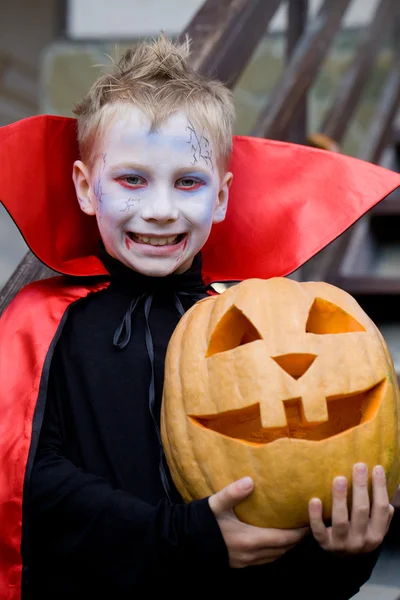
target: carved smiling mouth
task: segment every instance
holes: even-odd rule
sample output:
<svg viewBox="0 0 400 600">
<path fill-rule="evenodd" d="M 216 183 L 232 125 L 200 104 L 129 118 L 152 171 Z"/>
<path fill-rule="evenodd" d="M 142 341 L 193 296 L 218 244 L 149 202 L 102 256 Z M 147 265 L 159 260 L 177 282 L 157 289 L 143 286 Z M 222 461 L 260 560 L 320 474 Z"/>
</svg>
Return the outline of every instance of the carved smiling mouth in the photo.
<svg viewBox="0 0 400 600">
<path fill-rule="evenodd" d="M 328 410 L 328 421 L 321 423 L 308 423 L 304 418 L 301 398 L 288 399 L 284 401 L 287 423 L 286 427 L 262 428 L 259 403 L 243 408 L 212 415 L 188 415 L 192 422 L 207 429 L 214 431 L 222 435 L 251 444 L 264 445 L 272 442 L 280 438 L 303 439 L 309 441 L 317 441 L 329 438 L 369 421 L 375 416 L 386 388 L 386 379 L 373 386 L 357 393 L 334 396 L 326 398 Z"/>
</svg>

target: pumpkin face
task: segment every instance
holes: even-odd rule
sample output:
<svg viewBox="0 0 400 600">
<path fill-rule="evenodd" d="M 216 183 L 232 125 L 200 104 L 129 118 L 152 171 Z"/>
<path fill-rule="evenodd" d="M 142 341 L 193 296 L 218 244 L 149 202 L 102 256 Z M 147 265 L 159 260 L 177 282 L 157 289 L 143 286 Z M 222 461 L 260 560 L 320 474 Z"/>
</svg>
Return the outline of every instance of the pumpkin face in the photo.
<svg viewBox="0 0 400 600">
<path fill-rule="evenodd" d="M 255 481 L 255 492 L 236 508 L 237 517 L 256 526 L 287 528 L 308 525 L 308 500 L 315 496 L 322 499 L 326 520 L 331 516 L 331 482 L 336 475 L 351 477 L 353 464 L 360 461 L 368 463 L 370 471 L 375 464 L 382 464 L 387 473 L 389 493 L 394 496 L 400 477 L 399 440 L 399 389 L 390 354 L 380 332 L 354 299 L 344 291 L 329 284 L 313 282 L 299 283 L 286 278 L 274 278 L 267 280 L 250 279 L 198 303 L 183 316 L 172 337 L 167 351 L 161 422 L 162 439 L 167 460 L 175 485 L 185 501 L 209 496 L 240 477 L 250 475 Z"/>
</svg>

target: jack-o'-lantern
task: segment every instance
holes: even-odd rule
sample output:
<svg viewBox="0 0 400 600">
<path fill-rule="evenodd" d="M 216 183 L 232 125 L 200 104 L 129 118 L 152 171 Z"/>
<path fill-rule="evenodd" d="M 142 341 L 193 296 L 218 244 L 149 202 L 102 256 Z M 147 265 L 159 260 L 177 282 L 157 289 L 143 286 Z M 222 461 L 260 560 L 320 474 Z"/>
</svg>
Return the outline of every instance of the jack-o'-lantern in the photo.
<svg viewBox="0 0 400 600">
<path fill-rule="evenodd" d="M 399 389 L 390 353 L 378 329 L 350 294 L 330 284 L 317 282 L 300 282 L 278 277 L 267 280 L 250 279 L 197 303 L 181 319 L 171 339 L 167 352 L 161 422 L 162 439 L 167 460 L 175 485 L 185 501 L 206 497 L 246 474 L 254 478 L 255 488 L 252 494 L 235 509 L 240 520 L 259 526 L 286 528 L 302 526 L 308 523 L 308 502 L 311 497 L 322 498 L 325 519 L 331 516 L 331 487 L 334 476 L 345 475 L 351 483 L 352 465 L 360 461 L 367 463 L 370 474 L 374 465 L 382 463 L 387 475 L 389 493 L 393 496 L 398 486 L 400 474 L 399 441 Z"/>
</svg>

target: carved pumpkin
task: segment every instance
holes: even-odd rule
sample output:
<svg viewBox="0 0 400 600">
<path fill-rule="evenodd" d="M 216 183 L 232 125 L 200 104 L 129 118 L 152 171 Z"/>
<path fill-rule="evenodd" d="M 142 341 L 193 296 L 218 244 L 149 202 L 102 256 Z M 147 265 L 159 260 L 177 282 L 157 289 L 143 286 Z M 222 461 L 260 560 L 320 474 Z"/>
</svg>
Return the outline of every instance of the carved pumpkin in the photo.
<svg viewBox="0 0 400 600">
<path fill-rule="evenodd" d="M 255 491 L 237 507 L 236 514 L 244 521 L 257 526 L 287 528 L 302 526 L 308 523 L 308 500 L 317 495 L 323 502 L 325 519 L 331 516 L 331 487 L 334 476 L 343 475 L 351 479 L 352 465 L 359 461 L 367 462 L 370 471 L 375 464 L 382 464 L 387 474 L 389 493 L 393 496 L 398 486 L 400 474 L 399 443 L 399 390 L 390 353 L 378 329 L 351 295 L 330 284 L 315 282 L 299 283 L 286 278 L 273 278 L 268 280 L 250 279 L 199 302 L 183 316 L 172 337 L 167 352 L 161 422 L 162 437 L 167 460 L 175 485 L 186 502 L 210 495 L 242 476 L 249 475 L 255 480 Z"/>
</svg>

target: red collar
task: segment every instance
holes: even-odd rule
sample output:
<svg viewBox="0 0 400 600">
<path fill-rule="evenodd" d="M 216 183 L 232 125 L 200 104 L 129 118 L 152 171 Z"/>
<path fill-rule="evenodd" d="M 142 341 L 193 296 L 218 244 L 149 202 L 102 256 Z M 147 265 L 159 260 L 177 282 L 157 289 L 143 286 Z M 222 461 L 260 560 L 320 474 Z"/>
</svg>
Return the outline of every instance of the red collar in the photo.
<svg viewBox="0 0 400 600">
<path fill-rule="evenodd" d="M 290 143 L 234 135 L 231 169 L 234 175 L 226 220 L 214 227 L 203 251 L 203 282 L 238 280 L 286 275 L 299 267 L 342 233 L 371 208 L 400 185 L 400 174 L 352 157 Z M 87 217 L 79 208 L 71 177 L 73 162 L 79 157 L 75 119 L 45 115 L 29 118 L 0 128 L 0 199 L 10 214 L 33 253 L 52 270 L 71 275 L 98 275 L 106 272 L 97 255 L 99 234 L 94 217 Z"/>
</svg>

